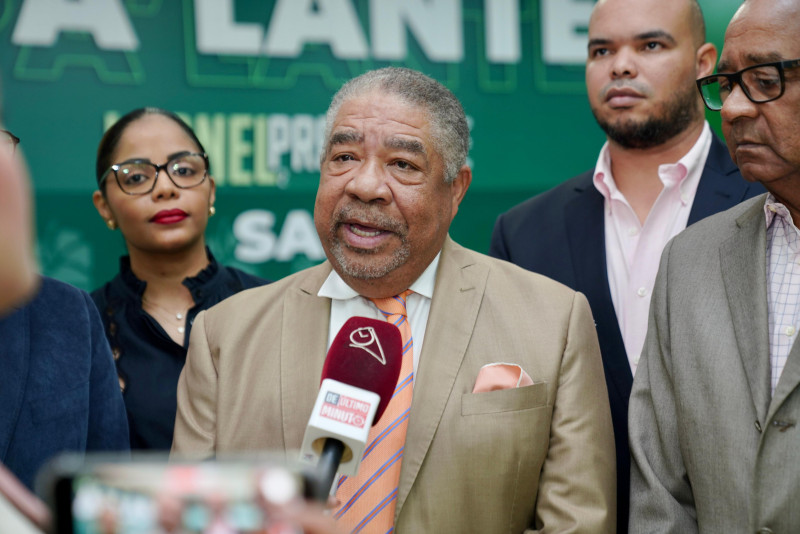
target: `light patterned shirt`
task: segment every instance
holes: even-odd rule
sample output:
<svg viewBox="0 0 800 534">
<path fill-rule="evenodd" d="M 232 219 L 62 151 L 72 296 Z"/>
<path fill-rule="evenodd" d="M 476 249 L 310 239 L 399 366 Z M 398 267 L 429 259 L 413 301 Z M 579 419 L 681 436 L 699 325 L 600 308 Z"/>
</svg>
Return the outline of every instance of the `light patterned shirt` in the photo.
<svg viewBox="0 0 800 534">
<path fill-rule="evenodd" d="M 788 209 L 769 193 L 764 206 L 767 226 L 766 240 L 768 300 L 769 343 L 771 370 L 771 387 L 774 392 L 797 335 L 798 326 L 800 322 L 800 231 L 794 224 Z"/>
</svg>

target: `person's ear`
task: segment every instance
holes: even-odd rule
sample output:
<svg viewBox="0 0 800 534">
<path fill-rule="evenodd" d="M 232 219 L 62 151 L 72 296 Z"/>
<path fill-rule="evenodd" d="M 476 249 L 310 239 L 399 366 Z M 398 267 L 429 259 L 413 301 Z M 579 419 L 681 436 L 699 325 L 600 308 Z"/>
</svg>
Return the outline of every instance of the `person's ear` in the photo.
<svg viewBox="0 0 800 534">
<path fill-rule="evenodd" d="M 208 178 L 210 182 L 209 202 L 209 206 L 213 206 L 215 204 L 216 196 L 215 197 L 216 191 L 216 185 L 215 180 L 210 175 Z"/>
<path fill-rule="evenodd" d="M 710 75 L 714 72 L 718 55 L 716 47 L 713 43 L 705 43 L 696 51 L 696 70 L 698 78 Z"/>
<path fill-rule="evenodd" d="M 468 165 L 463 165 L 451 184 L 452 191 L 451 220 L 455 217 L 459 206 L 465 195 L 471 183 L 472 175 L 471 169 Z"/>
<path fill-rule="evenodd" d="M 107 200 L 101 191 L 97 190 L 93 192 L 92 198 L 95 208 L 111 230 L 116 229 L 117 225 L 116 219 L 109 205 Z"/>
</svg>

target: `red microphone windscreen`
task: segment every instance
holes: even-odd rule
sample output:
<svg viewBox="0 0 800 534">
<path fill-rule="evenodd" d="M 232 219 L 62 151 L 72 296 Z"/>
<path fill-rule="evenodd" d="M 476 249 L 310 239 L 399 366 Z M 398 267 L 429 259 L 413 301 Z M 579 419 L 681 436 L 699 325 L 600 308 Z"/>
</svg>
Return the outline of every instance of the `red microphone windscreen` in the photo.
<svg viewBox="0 0 800 534">
<path fill-rule="evenodd" d="M 344 325 L 337 334 L 330 347 L 322 371 L 322 379 L 331 379 L 378 394 L 381 399 L 372 425 L 380 419 L 390 400 L 397 384 L 402 362 L 402 337 L 398 327 L 386 321 L 362 317 L 351 317 Z"/>
</svg>

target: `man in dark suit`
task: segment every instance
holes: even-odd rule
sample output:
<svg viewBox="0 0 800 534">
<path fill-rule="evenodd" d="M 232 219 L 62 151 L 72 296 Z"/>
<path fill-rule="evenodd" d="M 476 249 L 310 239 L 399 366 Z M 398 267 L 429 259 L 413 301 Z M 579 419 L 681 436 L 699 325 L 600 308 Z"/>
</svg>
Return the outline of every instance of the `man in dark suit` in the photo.
<svg viewBox="0 0 800 534">
<path fill-rule="evenodd" d="M 647 326 L 648 310 L 660 254 L 667 241 L 690 224 L 762 192 L 761 186 L 745 183 L 723 145 L 704 120 L 703 105 L 695 87 L 695 78 L 712 73 L 717 55 L 714 45 L 705 41 L 704 19 L 696 0 L 663 3 L 656 0 L 600 0 L 590 18 L 586 76 L 588 96 L 593 113 L 607 137 L 595 168 L 519 205 L 497 218 L 489 254 L 555 279 L 585 294 L 590 302 L 600 342 L 616 440 L 618 479 L 618 532 L 627 532 L 630 464 L 627 425 L 628 401 Z"/>
<path fill-rule="evenodd" d="M 127 419 L 111 355 L 97 310 L 87 293 L 62 282 L 43 277 L 40 290 L 30 303 L 0 320 L 0 414 L 0 461 L 31 489 L 36 475 L 42 464 L 61 451 L 124 450 L 129 449 Z"/>
</svg>

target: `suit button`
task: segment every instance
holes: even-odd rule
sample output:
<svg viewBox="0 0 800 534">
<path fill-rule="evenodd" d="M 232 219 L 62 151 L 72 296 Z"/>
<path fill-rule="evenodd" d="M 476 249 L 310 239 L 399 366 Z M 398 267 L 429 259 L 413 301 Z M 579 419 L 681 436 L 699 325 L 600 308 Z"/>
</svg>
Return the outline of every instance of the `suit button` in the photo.
<svg viewBox="0 0 800 534">
<path fill-rule="evenodd" d="M 784 432 L 790 428 L 795 426 L 795 422 L 793 421 L 774 420 L 772 424 L 774 425 L 772 426 L 779 428 L 780 432 Z"/>
<path fill-rule="evenodd" d="M 762 527 L 755 533 L 758 534 L 774 534 L 773 530 L 767 527 Z"/>
<path fill-rule="evenodd" d="M 755 427 L 760 434 L 762 431 L 762 427 L 759 421 L 757 419 L 755 422 Z"/>
</svg>

